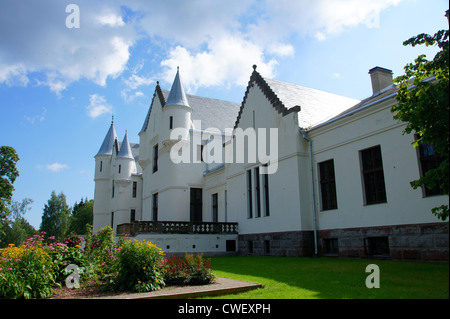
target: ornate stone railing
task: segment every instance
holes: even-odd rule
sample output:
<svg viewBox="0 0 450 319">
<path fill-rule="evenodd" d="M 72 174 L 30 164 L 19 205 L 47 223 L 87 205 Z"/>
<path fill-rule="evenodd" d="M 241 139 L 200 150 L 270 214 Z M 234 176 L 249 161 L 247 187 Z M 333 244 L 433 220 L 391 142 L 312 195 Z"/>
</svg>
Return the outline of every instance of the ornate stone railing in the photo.
<svg viewBox="0 0 450 319">
<path fill-rule="evenodd" d="M 121 234 L 123 233 L 134 236 L 141 233 L 154 233 L 177 234 L 238 234 L 238 223 L 201 222 L 168 221 L 135 221 L 131 223 L 118 224 L 116 233 Z"/>
</svg>

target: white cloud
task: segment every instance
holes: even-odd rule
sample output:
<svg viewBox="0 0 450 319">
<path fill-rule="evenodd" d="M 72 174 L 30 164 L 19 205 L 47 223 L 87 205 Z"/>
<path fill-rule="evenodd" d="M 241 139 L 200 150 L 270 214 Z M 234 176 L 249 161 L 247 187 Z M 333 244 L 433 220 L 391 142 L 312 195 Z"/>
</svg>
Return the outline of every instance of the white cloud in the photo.
<svg viewBox="0 0 450 319">
<path fill-rule="evenodd" d="M 28 84 L 29 80 L 26 75 L 27 71 L 25 65 L 22 63 L 18 63 L 14 65 L 4 65 L 0 63 L 0 83 L 5 83 L 10 86 L 16 85 L 21 86 L 25 86 Z"/>
<path fill-rule="evenodd" d="M 113 110 L 113 108 L 111 105 L 107 103 L 105 97 L 101 96 L 97 94 L 93 94 L 91 95 L 90 96 L 90 103 L 86 108 L 89 116 L 94 119 L 103 114 L 111 114 Z"/>
<path fill-rule="evenodd" d="M 267 62 L 265 61 L 263 49 L 251 42 L 242 39 L 238 37 L 226 37 L 212 41 L 208 46 L 208 50 L 196 53 L 191 51 L 184 47 L 178 46 L 170 51 L 168 59 L 162 61 L 161 65 L 167 68 L 163 76 L 163 80 L 172 83 L 176 68 L 179 65 L 182 73 L 183 84 L 189 92 L 195 92 L 198 87 L 205 87 L 223 85 L 246 85 L 252 70 L 252 65 L 257 63 L 258 69 L 264 76 L 271 77 L 274 75 L 274 69 L 277 63 L 274 58 Z"/>
<path fill-rule="evenodd" d="M 120 27 L 125 25 L 124 21 L 120 15 L 117 15 L 113 12 L 107 12 L 100 15 L 98 15 L 96 20 L 102 25 L 106 25 L 112 27 Z"/>
<path fill-rule="evenodd" d="M 68 168 L 68 165 L 66 164 L 61 164 L 57 162 L 54 162 L 56 163 L 46 165 L 46 169 L 51 171 L 54 172 L 59 172 L 63 170 L 64 169 Z"/>
<path fill-rule="evenodd" d="M 132 74 L 127 78 L 124 78 L 123 81 L 126 87 L 121 91 L 121 96 L 127 103 L 132 101 L 136 98 L 141 97 L 146 95 L 141 91 L 137 89 L 142 86 L 146 86 L 156 84 L 156 80 L 152 77 L 140 76 L 136 74 L 143 68 L 143 64 L 139 64 L 132 70 Z"/>
<path fill-rule="evenodd" d="M 37 121 L 42 122 L 45 120 L 45 116 L 47 112 L 47 110 L 44 106 L 43 109 L 41 113 L 37 115 L 31 116 L 33 117 L 25 116 L 24 117 L 25 119 L 32 124 L 33 124 Z"/>
<path fill-rule="evenodd" d="M 120 6 L 112 4 L 105 12 L 104 8 L 105 3 L 82 0 L 77 2 L 80 8 L 80 28 L 66 28 L 65 21 L 67 15 L 64 2 L 53 0 L 43 1 L 23 0 L 20 4 L 15 1 L 5 1 L 0 12 L 0 30 L 10 30 L 2 33 L 0 40 L 0 83 L 25 86 L 30 83 L 48 86 L 53 91 L 59 94 L 71 83 L 83 79 L 87 79 L 99 85 L 105 86 L 108 78 L 116 78 L 125 68 L 130 56 L 129 49 L 135 42 L 137 36 L 133 26 L 124 23 L 120 15 Z"/>
<path fill-rule="evenodd" d="M 377 28 L 380 22 L 380 13 L 388 7 L 398 4 L 401 0 L 245 0 L 211 1 L 196 0 L 184 1 L 150 1 L 130 0 L 126 2 L 119 0 L 97 1 L 77 0 L 80 10 L 80 28 L 67 29 L 65 25 L 65 3 L 58 0 L 37 1 L 31 0 L 22 0 L 19 6 L 16 1 L 5 1 L 0 12 L 0 30 L 12 30 L 4 33 L 0 39 L 0 83 L 24 86 L 34 83 L 47 86 L 58 95 L 75 81 L 86 79 L 104 87 L 109 79 L 114 79 L 123 74 L 130 59 L 132 48 L 136 43 L 158 47 L 160 54 L 147 59 L 158 59 L 163 69 L 163 78 L 171 83 L 176 65 L 183 69 L 184 80 L 191 90 L 203 86 L 245 84 L 251 71 L 251 65 L 258 64 L 258 70 L 265 76 L 273 76 L 278 61 L 274 59 L 296 55 L 292 41 L 293 37 L 312 37 L 322 41 L 358 26 Z M 140 95 L 138 87 L 151 84 L 153 79 L 138 74 L 138 69 L 124 82 L 126 87 L 122 92 L 124 98 L 130 100 Z"/>
<path fill-rule="evenodd" d="M 134 90 L 143 85 L 149 85 L 155 82 L 154 78 L 150 77 L 147 77 L 139 76 L 136 74 L 132 74 L 129 78 L 124 80 L 124 82 L 129 90 Z"/>
<path fill-rule="evenodd" d="M 329 36 L 339 34 L 350 28 L 362 25 L 371 28 L 379 27 L 379 16 L 381 11 L 393 5 L 397 5 L 401 0 L 319 0 L 315 1 L 305 0 L 289 1 L 291 0 L 265 0 L 267 14 L 261 16 L 254 25 L 250 26 L 250 35 L 251 37 L 267 44 L 274 41 L 279 41 L 282 39 L 288 39 L 289 34 L 296 34 L 302 36 L 313 36 L 320 40 L 324 40 Z"/>
</svg>

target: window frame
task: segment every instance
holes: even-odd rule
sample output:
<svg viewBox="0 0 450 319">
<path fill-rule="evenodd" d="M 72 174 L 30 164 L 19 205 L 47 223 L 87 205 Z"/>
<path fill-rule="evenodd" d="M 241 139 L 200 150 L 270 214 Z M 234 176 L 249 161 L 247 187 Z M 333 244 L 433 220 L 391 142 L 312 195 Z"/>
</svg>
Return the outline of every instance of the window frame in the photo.
<svg viewBox="0 0 450 319">
<path fill-rule="evenodd" d="M 360 159 L 361 174 L 363 186 L 364 201 L 364 205 L 370 205 L 387 203 L 386 183 L 385 182 L 383 164 L 381 146 L 377 145 L 359 151 Z"/>
<path fill-rule="evenodd" d="M 319 180 L 320 190 L 320 194 L 321 210 L 325 211 L 338 209 L 336 182 L 335 170 L 334 163 L 334 159 L 331 159 L 318 163 Z M 327 167 L 327 165 L 331 165 L 331 167 Z"/>
<path fill-rule="evenodd" d="M 158 171 L 158 161 L 159 155 L 158 144 L 155 144 L 155 146 L 153 146 L 153 166 L 152 173 L 154 173 Z"/>
</svg>

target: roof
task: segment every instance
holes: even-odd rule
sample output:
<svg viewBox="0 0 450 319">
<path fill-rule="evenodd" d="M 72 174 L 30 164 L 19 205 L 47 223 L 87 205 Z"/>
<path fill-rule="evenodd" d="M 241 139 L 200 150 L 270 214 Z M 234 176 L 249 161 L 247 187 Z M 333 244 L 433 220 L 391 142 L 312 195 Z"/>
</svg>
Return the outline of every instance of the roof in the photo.
<svg viewBox="0 0 450 319">
<path fill-rule="evenodd" d="M 338 95 L 315 89 L 305 87 L 289 83 L 264 78 L 265 81 L 288 110 L 296 106 L 300 106 L 300 111 L 298 114 L 298 120 L 300 128 L 310 128 L 322 123 L 350 108 L 361 101 L 359 100 Z"/>
<path fill-rule="evenodd" d="M 355 99 L 349 98 L 326 92 L 276 80 L 264 78 L 256 71 L 256 65 L 253 65 L 254 70 L 250 78 L 249 83 L 234 126 L 236 128 L 239 122 L 250 88 L 256 83 L 266 97 L 275 109 L 284 116 L 293 112 L 298 112 L 298 123 L 301 128 L 309 128 L 324 122 L 356 104 L 361 101 Z"/>
<path fill-rule="evenodd" d="M 165 106 L 166 105 L 178 105 L 189 106 L 189 103 L 186 97 L 184 90 L 179 73 L 179 68 L 177 68 L 177 72 L 168 97 L 167 98 Z"/>
<path fill-rule="evenodd" d="M 232 102 L 221 100 L 187 94 L 185 94 L 188 104 L 192 108 L 191 119 L 192 121 L 199 120 L 201 121 L 201 127 L 195 127 L 195 129 L 202 130 L 210 128 L 216 128 L 224 132 L 224 128 L 233 128 L 234 122 L 238 114 L 240 104 Z M 161 105 L 168 105 L 167 101 L 170 95 L 170 91 L 162 90 L 161 89 L 158 82 L 153 97 L 152 102 L 141 130 L 142 133 L 147 129 L 151 112 L 151 109 L 154 104 L 155 97 L 159 99 Z"/>
<path fill-rule="evenodd" d="M 205 130 L 209 128 L 216 128 L 223 132 L 224 132 L 225 128 L 233 128 L 234 122 L 239 110 L 240 104 L 232 102 L 221 100 L 187 94 L 186 96 L 192 110 L 191 117 L 191 121 L 200 120 L 201 122 L 201 127 L 193 127 L 198 130 Z M 169 91 L 162 90 L 164 97 L 169 96 Z"/>
<path fill-rule="evenodd" d="M 96 156 L 101 155 L 112 155 L 114 143 L 117 138 L 113 122 L 111 122 L 111 125 L 101 146 Z"/>
<path fill-rule="evenodd" d="M 127 132 L 126 132 L 122 143 L 121 144 L 120 149 L 117 155 L 117 158 L 129 158 L 133 159 L 134 158 L 132 152 L 130 144 L 128 139 Z"/>
</svg>

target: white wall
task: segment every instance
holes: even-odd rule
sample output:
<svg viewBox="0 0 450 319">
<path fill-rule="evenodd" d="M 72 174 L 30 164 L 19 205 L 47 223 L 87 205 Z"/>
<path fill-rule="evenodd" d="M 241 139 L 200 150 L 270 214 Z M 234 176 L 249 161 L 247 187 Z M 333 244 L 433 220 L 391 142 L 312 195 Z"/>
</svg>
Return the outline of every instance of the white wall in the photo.
<svg viewBox="0 0 450 319">
<path fill-rule="evenodd" d="M 410 182 L 419 178 L 419 165 L 416 150 L 413 146 L 413 135 L 402 135 L 405 124 L 393 120 L 390 110 L 392 105 L 395 101 L 395 97 L 389 100 L 313 131 L 310 133 L 313 143 L 319 225 L 319 229 L 343 228 L 373 226 L 407 224 L 437 222 L 437 218 L 430 213 L 431 208 L 449 201 L 447 196 L 436 196 L 423 198 L 421 189 L 415 190 L 410 187 Z M 364 149 L 379 145 L 381 148 L 387 203 L 365 205 L 359 152 Z M 322 211 L 320 201 L 320 187 L 318 181 L 318 163 L 329 160 L 334 159 L 338 209 Z"/>
<path fill-rule="evenodd" d="M 244 130 L 249 127 L 264 128 L 276 128 L 278 133 L 278 152 L 277 171 L 273 174 L 269 174 L 269 194 L 270 216 L 265 216 L 263 198 L 262 179 L 260 185 L 261 217 L 256 217 L 254 167 L 261 167 L 261 163 L 238 163 L 227 165 L 228 215 L 239 223 L 239 234 L 290 231 L 296 231 L 311 228 L 310 220 L 307 216 L 310 212 L 305 212 L 305 218 L 301 218 L 300 203 L 301 189 L 305 189 L 301 184 L 310 182 L 302 180 L 303 175 L 298 172 L 299 166 L 303 165 L 305 151 L 301 142 L 298 127 L 297 113 L 293 113 L 283 116 L 277 112 L 261 91 L 258 85 L 254 85 L 249 91 L 238 126 Z M 247 189 L 247 178 L 246 173 L 247 169 L 252 169 L 252 176 L 253 218 L 248 218 Z"/>
</svg>

